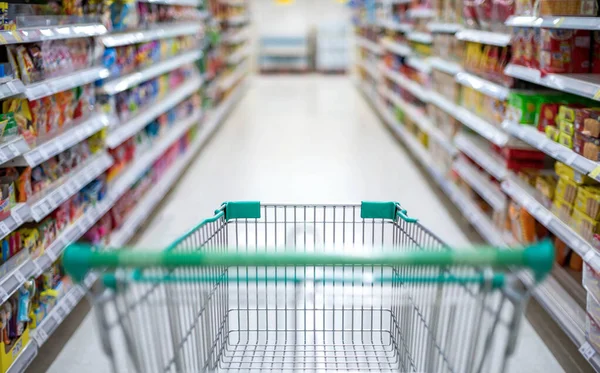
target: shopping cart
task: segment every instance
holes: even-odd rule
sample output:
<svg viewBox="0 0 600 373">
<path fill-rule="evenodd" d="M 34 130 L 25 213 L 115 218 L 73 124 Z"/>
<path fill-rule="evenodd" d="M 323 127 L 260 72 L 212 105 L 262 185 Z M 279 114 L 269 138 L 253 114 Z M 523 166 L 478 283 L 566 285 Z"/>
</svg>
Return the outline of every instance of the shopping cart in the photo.
<svg viewBox="0 0 600 373">
<path fill-rule="evenodd" d="M 213 217 L 202 222 L 165 251 L 134 250 L 101 251 L 79 244 L 68 247 L 63 258 L 64 267 L 77 280 L 82 280 L 90 270 L 103 270 L 103 285 L 94 291 L 92 298 L 97 317 L 102 344 L 115 372 L 198 372 L 228 370 L 249 372 L 268 371 L 321 371 L 468 372 L 504 372 L 509 357 L 513 352 L 528 292 L 520 284 L 512 269 L 523 271 L 539 281 L 550 271 L 553 261 L 553 245 L 545 242 L 518 250 L 499 250 L 488 248 L 452 250 L 394 202 L 364 202 L 360 205 L 261 205 L 257 202 L 231 202 L 222 205 Z"/>
</svg>

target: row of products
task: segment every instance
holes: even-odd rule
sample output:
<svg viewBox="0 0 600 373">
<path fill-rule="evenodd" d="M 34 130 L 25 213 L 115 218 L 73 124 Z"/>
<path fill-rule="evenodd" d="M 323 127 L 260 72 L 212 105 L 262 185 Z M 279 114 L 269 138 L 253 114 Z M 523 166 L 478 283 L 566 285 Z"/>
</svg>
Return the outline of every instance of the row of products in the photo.
<svg viewBox="0 0 600 373">
<path fill-rule="evenodd" d="M 196 7 L 192 6 L 158 4 L 151 2 L 141 2 L 130 0 L 114 1 L 110 7 L 112 31 L 121 31 L 132 30 L 151 27 L 158 23 L 182 22 L 191 21 L 202 21 L 203 14 Z"/>
<path fill-rule="evenodd" d="M 209 4 L 209 9 L 211 10 L 211 14 L 217 19 L 222 20 L 245 15 L 247 12 L 247 3 L 242 2 L 236 3 L 229 3 L 214 1 Z"/>
<path fill-rule="evenodd" d="M 27 141 L 30 146 L 34 146 L 51 138 L 70 128 L 79 121 L 92 115 L 95 98 L 92 85 L 84 85 L 31 101 L 23 98 L 10 98 L 2 101 L 2 111 L 0 115 L 0 141 L 5 141 L 20 135 Z"/>
<path fill-rule="evenodd" d="M 157 118 L 151 122 L 141 131 L 115 148 L 109 151 L 114 160 L 113 166 L 108 170 L 107 174 L 108 182 L 113 179 L 135 159 L 151 148 L 156 141 L 168 133 L 176 125 L 186 118 L 188 118 L 200 109 L 201 105 L 201 100 L 199 94 L 195 94 L 183 101 L 174 108 L 162 114 Z"/>
<path fill-rule="evenodd" d="M 9 202 L 2 211 L 2 219 L 8 215 L 15 202 L 22 203 L 30 202 L 40 197 L 44 192 L 57 185 L 63 182 L 62 178 L 67 177 L 79 167 L 83 165 L 94 153 L 104 147 L 103 142 L 102 133 L 98 133 L 87 140 L 76 145 L 47 160 L 41 164 L 32 168 L 30 167 L 14 167 L 0 168 L 0 187 L 4 190 L 10 191 L 8 195 L 2 195 L 4 204 L 4 200 L 8 199 Z"/>
<path fill-rule="evenodd" d="M 512 54 L 511 63 L 541 70 L 545 73 L 563 74 L 572 73 L 600 73 L 600 32 L 586 30 L 531 28 L 514 28 L 512 40 Z"/>
<path fill-rule="evenodd" d="M 474 42 L 465 42 L 463 66 L 466 70 L 491 81 L 506 86 L 513 86 L 513 78 L 504 74 L 504 71 L 511 59 L 511 50 L 509 46 L 504 47 L 478 43 Z"/>
<path fill-rule="evenodd" d="M 136 114 L 142 109 L 165 97 L 169 93 L 171 93 L 178 87 L 195 74 L 196 70 L 193 65 L 187 65 L 156 78 L 144 82 L 139 85 L 127 90 L 120 92 L 115 95 L 103 95 L 97 97 L 98 102 L 104 112 L 110 115 L 115 115 L 123 122 L 129 119 Z"/>
<path fill-rule="evenodd" d="M 62 204 L 39 223 L 26 223 L 0 241 L 1 251 L 1 263 L 4 263 L 24 251 L 26 256 L 33 258 L 39 257 L 69 225 L 81 217 L 87 209 L 91 207 L 104 198 L 106 186 L 102 177 L 89 183 L 67 201 Z"/>
<path fill-rule="evenodd" d="M 96 245 L 107 245 L 111 232 L 119 229 L 129 214 L 146 193 L 149 190 L 160 181 L 165 172 L 181 155 L 185 153 L 196 134 L 196 129 L 194 127 L 178 141 L 174 144 L 140 177 L 133 186 L 128 189 L 127 193 L 118 200 L 109 212 L 92 227 L 85 235 L 83 240 Z M 134 143 L 128 142 L 127 144 L 123 144 L 118 152 L 130 154 L 135 153 Z M 124 154 L 121 159 L 126 159 Z"/>
<path fill-rule="evenodd" d="M 70 39 L 52 40 L 6 46 L 6 59 L 0 62 L 8 62 L 14 79 L 19 79 L 26 84 L 34 83 L 46 79 L 52 78 L 90 67 L 99 62 L 99 58 L 102 54 L 102 46 L 96 43 L 93 38 L 76 38 Z"/>
<path fill-rule="evenodd" d="M 510 91 L 508 102 L 507 118 L 517 123 L 536 126 L 539 131 L 543 132 L 552 140 L 558 142 L 586 158 L 596 161 L 600 161 L 600 109 L 594 109 L 595 102 L 577 96 L 555 91 Z"/>
<path fill-rule="evenodd" d="M 104 66 L 110 70 L 111 75 L 117 76 L 131 73 L 140 69 L 145 68 L 179 54 L 193 49 L 198 46 L 198 39 L 194 36 L 188 35 L 174 38 L 161 39 L 139 44 L 127 45 L 114 48 L 107 48 L 104 52 Z"/>
</svg>

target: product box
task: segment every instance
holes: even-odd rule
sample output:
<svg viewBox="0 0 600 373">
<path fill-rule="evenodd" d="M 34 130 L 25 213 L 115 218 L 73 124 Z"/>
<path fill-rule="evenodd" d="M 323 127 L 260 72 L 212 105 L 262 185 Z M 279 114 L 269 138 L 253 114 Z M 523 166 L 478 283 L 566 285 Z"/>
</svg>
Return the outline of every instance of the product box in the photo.
<svg viewBox="0 0 600 373">
<path fill-rule="evenodd" d="M 586 108 L 582 109 L 576 109 L 575 114 L 576 114 L 575 123 L 575 130 L 582 133 L 587 136 L 596 138 L 600 137 L 600 109 L 594 108 Z"/>
<path fill-rule="evenodd" d="M 20 354 L 30 341 L 29 327 L 26 327 L 23 332 L 21 336 L 16 340 L 12 341 L 10 345 L 5 345 L 3 341 L 2 342 L 0 338 L 0 372 L 6 372 L 11 365 L 13 364 Z"/>
<path fill-rule="evenodd" d="M 578 190 L 577 197 L 575 201 L 574 207 L 580 211 L 584 213 L 591 218 L 596 220 L 600 219 L 600 188 L 596 187 L 586 186 L 581 186 Z"/>
<path fill-rule="evenodd" d="M 597 0 L 539 0 L 539 16 L 595 16 L 597 13 Z"/>
<path fill-rule="evenodd" d="M 541 29 L 540 62 L 540 69 L 549 73 L 589 73 L 590 69 L 591 33 L 589 30 L 551 29 Z"/>
</svg>

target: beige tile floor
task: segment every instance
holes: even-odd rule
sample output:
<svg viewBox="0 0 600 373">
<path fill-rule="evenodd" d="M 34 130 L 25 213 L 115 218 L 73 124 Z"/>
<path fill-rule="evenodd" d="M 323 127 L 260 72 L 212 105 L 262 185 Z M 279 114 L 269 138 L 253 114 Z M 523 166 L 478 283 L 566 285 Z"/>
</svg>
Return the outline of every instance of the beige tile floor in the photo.
<svg viewBox="0 0 600 373">
<path fill-rule="evenodd" d="M 331 203 L 358 202 L 363 199 L 400 201 L 411 214 L 420 218 L 422 223 L 451 245 L 468 245 L 469 241 L 455 222 L 447 207 L 400 145 L 383 126 L 348 77 L 319 76 L 253 77 L 247 93 L 212 140 L 202 151 L 145 230 L 137 245 L 163 247 L 212 212 L 222 201 L 251 199 L 268 202 Z M 107 372 L 108 366 L 96 340 L 94 319 L 88 315 L 46 371 L 54 373 Z M 561 368 L 530 325 L 525 323 L 515 358 L 508 372 L 545 373 L 563 372 Z"/>
</svg>

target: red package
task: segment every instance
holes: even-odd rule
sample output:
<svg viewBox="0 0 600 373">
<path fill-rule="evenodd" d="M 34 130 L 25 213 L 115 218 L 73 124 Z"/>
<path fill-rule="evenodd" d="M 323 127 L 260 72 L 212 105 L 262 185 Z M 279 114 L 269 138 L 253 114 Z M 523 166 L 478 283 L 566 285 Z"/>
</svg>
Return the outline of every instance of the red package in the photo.
<svg viewBox="0 0 600 373">
<path fill-rule="evenodd" d="M 501 151 L 502 156 L 506 159 L 532 160 L 539 161 L 543 161 L 545 157 L 545 154 L 537 150 L 528 149 L 514 148 L 504 147 Z"/>
<path fill-rule="evenodd" d="M 545 132 L 546 126 L 551 125 L 555 125 L 555 119 L 558 114 L 561 103 L 546 102 L 541 104 L 540 107 L 539 116 L 537 122 L 537 127 L 539 132 Z"/>
<path fill-rule="evenodd" d="M 592 44 L 593 42 L 592 64 L 592 68 L 591 72 L 595 74 L 600 74 L 600 31 L 593 31 L 592 36 L 593 34 L 593 39 Z"/>
<path fill-rule="evenodd" d="M 548 29 L 540 29 L 541 39 L 541 49 L 539 61 L 541 70 L 550 73 L 589 73 L 590 68 L 591 35 L 589 30 Z"/>
</svg>

